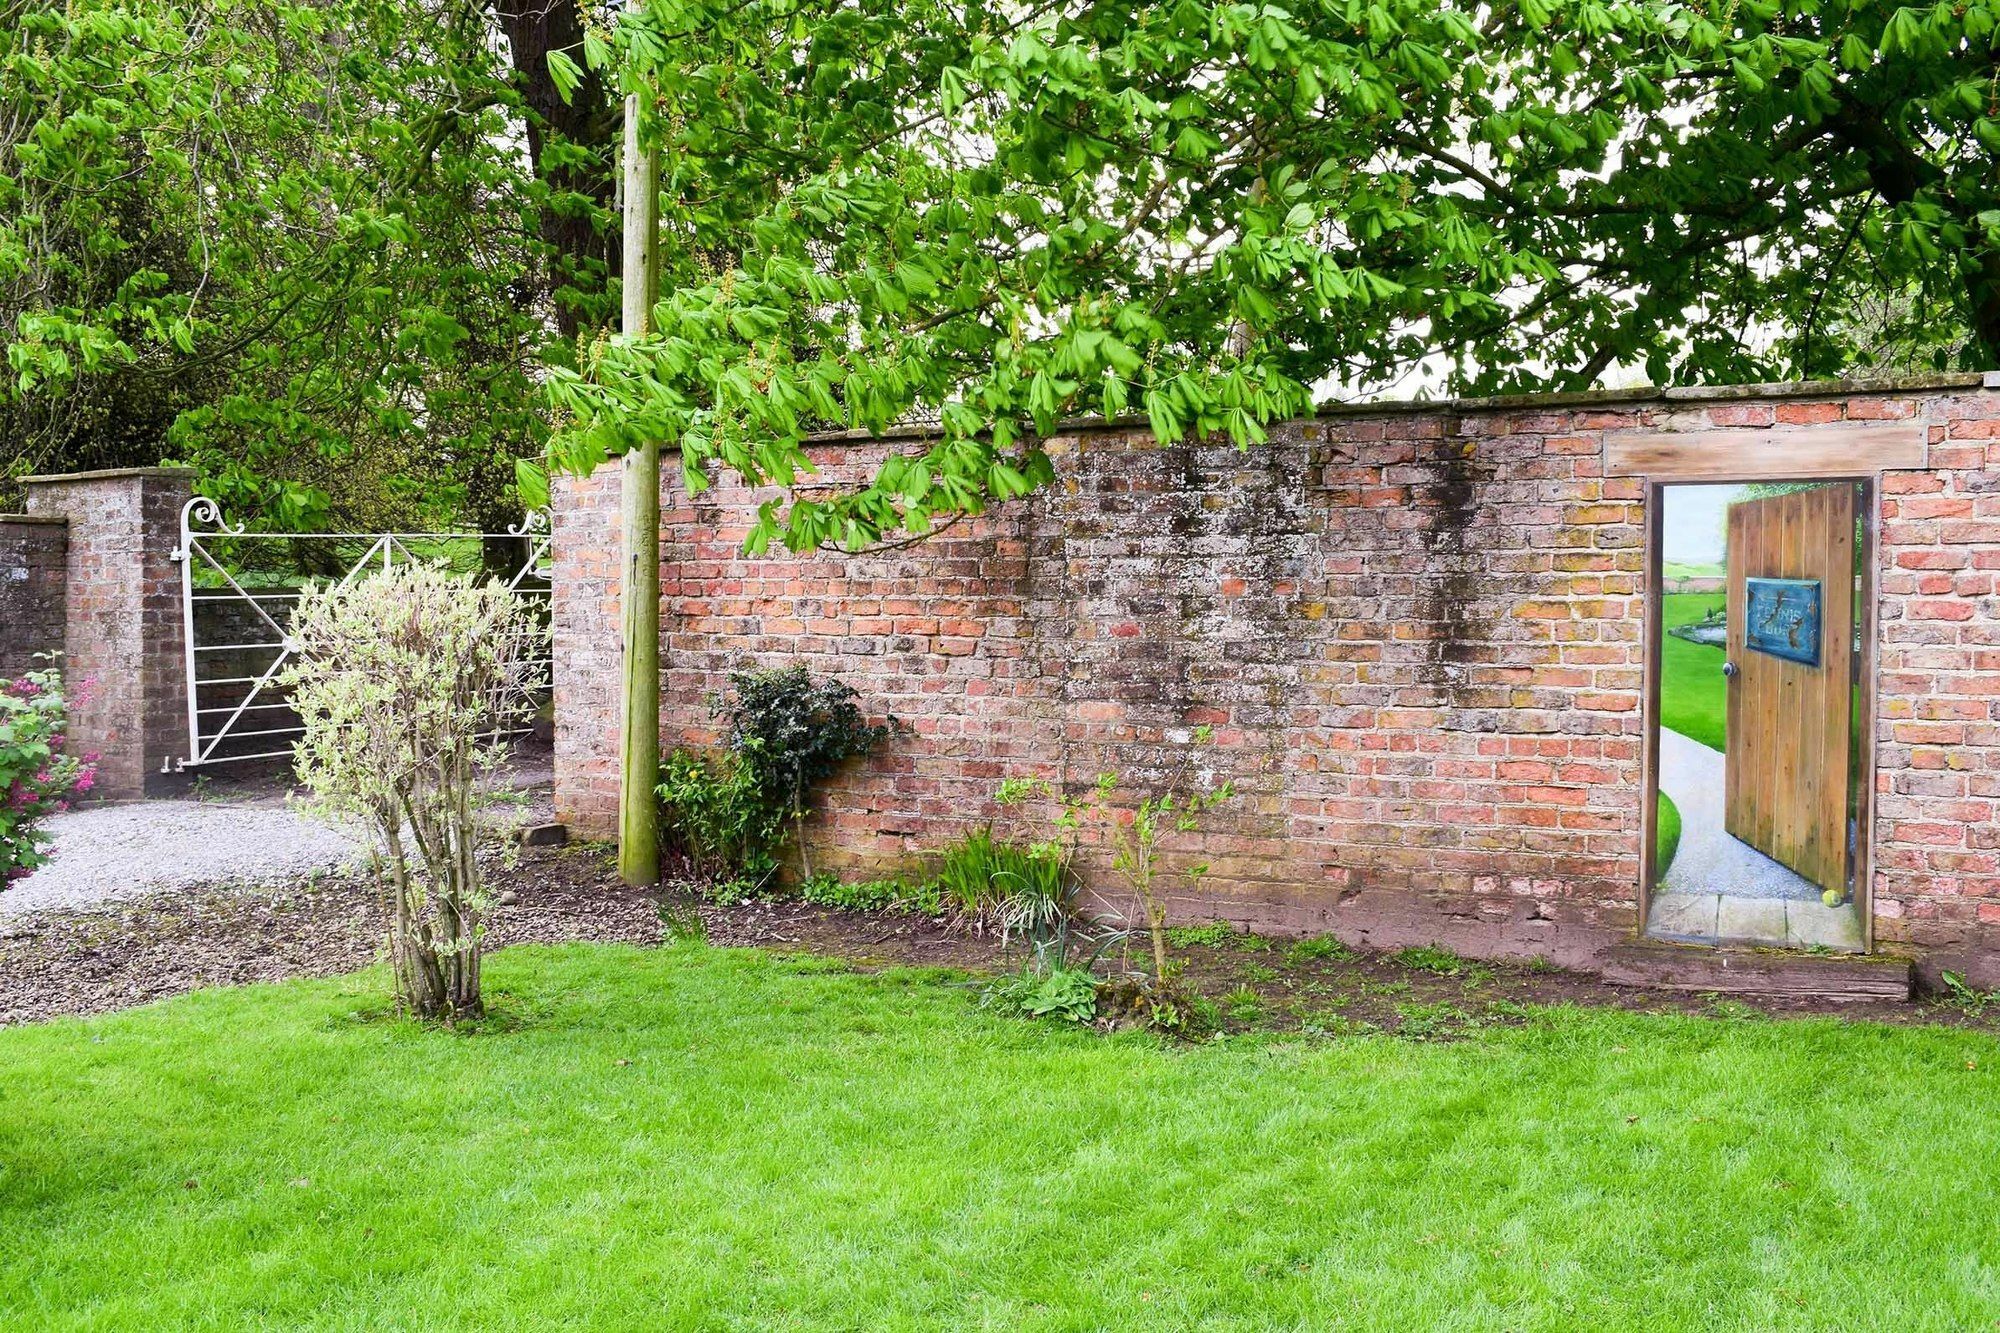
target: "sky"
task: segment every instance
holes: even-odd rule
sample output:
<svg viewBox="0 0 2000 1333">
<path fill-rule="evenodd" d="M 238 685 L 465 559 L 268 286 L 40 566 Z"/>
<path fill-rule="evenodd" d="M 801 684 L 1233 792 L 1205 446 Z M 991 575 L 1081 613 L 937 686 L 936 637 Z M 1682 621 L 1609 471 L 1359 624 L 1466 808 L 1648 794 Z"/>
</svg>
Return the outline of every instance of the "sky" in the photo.
<svg viewBox="0 0 2000 1333">
<path fill-rule="evenodd" d="M 1724 514 L 1727 504 L 1744 489 L 1738 484 L 1721 485 L 1677 485 L 1665 489 L 1663 524 L 1663 560 L 1667 562 L 1721 565 L 1725 560 Z"/>
</svg>

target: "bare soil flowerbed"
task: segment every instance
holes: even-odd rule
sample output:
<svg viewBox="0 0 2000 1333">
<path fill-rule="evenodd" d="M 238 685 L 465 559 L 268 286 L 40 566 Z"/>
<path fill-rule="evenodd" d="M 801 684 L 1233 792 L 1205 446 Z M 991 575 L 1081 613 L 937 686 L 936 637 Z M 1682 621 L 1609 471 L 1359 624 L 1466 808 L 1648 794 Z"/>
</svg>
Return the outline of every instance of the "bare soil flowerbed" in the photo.
<svg viewBox="0 0 2000 1333">
<path fill-rule="evenodd" d="M 332 875 L 275 889 L 225 886 L 165 892 L 98 911 L 40 913 L 0 922 L 0 1025 L 117 1009 L 208 986 L 336 974 L 371 965 L 385 954 L 386 914 L 370 885 L 355 875 Z M 660 920 L 652 897 L 623 888 L 588 849 L 529 852 L 515 868 L 493 867 L 494 888 L 515 898 L 496 907 L 489 927 L 492 945 L 589 941 L 653 944 L 661 938 Z"/>
<path fill-rule="evenodd" d="M 370 965 L 383 954 L 386 925 L 381 906 L 363 880 L 342 874 L 274 889 L 221 886 L 160 894 L 100 911 L 38 913 L 0 923 L 0 1025 L 128 1007 L 201 987 L 335 974 Z M 1379 1031 L 1433 1039 L 1519 1022 L 1526 1007 L 1564 1004 L 1644 1011 L 1780 1017 L 1825 1013 L 1897 1023 L 1926 1022 L 1992 1027 L 2000 1010 L 1976 1016 L 1938 1004 L 1824 1005 L 1727 1000 L 1614 986 L 1585 975 L 1519 965 L 1474 962 L 1435 949 L 1361 955 L 1332 946 L 1243 935 L 1218 926 L 1191 926 L 1174 932 L 1187 986 L 1217 1001 L 1226 1031 L 1302 1031 L 1337 1036 Z M 860 968 L 915 966 L 986 972 L 1020 966 L 1022 952 L 943 921 L 905 914 L 855 912 L 782 899 L 700 907 L 710 943 L 811 953 L 843 959 Z M 503 897 L 490 922 L 490 945 L 584 941 L 657 945 L 664 934 L 655 897 L 623 887 L 605 848 L 524 848 L 516 865 L 490 867 L 490 883 Z"/>
</svg>

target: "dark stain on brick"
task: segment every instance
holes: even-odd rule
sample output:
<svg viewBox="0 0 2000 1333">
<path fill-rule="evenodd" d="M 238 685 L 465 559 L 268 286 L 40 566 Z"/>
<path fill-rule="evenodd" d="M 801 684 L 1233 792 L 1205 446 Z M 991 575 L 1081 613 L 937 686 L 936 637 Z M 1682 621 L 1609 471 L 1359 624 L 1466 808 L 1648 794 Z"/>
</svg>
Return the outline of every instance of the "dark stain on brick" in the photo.
<svg viewBox="0 0 2000 1333">
<path fill-rule="evenodd" d="M 1429 444 L 1430 455 L 1425 461 L 1431 474 L 1421 500 L 1433 517 L 1425 533 L 1428 561 L 1419 613 L 1430 634 L 1419 678 L 1454 707 L 1466 707 L 1467 665 L 1477 658 L 1477 641 L 1483 627 L 1472 607 L 1477 593 L 1477 551 L 1470 531 L 1477 517 L 1480 476 L 1476 457 L 1477 441 L 1459 435 L 1460 418 L 1447 417 L 1443 437 Z"/>
</svg>

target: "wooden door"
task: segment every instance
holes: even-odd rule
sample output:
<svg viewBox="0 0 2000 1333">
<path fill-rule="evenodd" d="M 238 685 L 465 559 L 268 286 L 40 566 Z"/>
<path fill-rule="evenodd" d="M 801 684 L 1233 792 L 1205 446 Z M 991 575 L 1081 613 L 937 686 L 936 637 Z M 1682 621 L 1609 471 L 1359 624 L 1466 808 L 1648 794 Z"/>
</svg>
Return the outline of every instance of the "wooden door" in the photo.
<svg viewBox="0 0 2000 1333">
<path fill-rule="evenodd" d="M 1848 804 L 1855 597 L 1856 487 L 1835 483 L 1732 505 L 1728 511 L 1727 590 L 1728 671 L 1725 831 L 1825 888 L 1844 891 L 1848 882 Z"/>
</svg>

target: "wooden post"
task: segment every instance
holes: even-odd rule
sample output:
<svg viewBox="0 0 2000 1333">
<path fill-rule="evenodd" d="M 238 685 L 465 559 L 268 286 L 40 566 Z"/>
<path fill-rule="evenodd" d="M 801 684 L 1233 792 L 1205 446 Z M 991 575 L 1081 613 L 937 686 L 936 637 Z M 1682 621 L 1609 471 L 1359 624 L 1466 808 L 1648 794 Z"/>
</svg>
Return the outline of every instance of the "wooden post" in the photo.
<svg viewBox="0 0 2000 1333">
<path fill-rule="evenodd" d="M 657 880 L 659 856 L 656 794 L 659 754 L 659 576 L 660 476 L 659 441 L 648 440 L 626 451 L 622 461 L 622 602 L 621 606 L 622 722 L 619 846 L 619 876 L 630 886 L 650 885 Z M 626 98 L 624 115 L 622 332 L 629 338 L 646 335 L 657 290 L 658 156 L 641 144 L 638 96 Z"/>
</svg>

